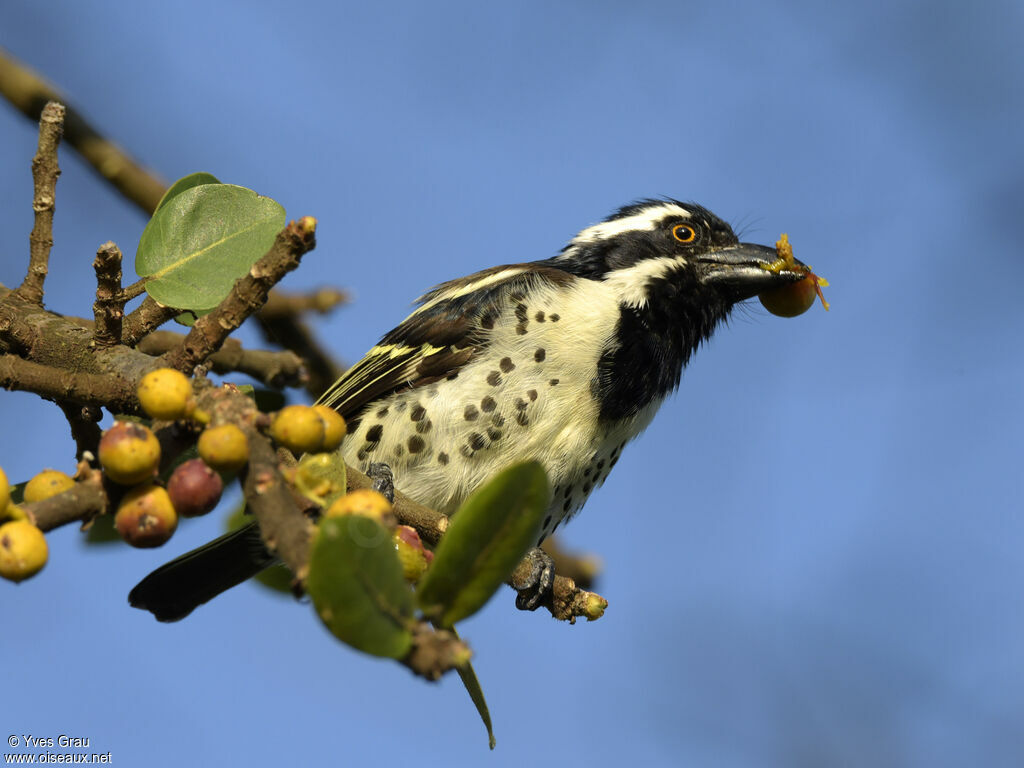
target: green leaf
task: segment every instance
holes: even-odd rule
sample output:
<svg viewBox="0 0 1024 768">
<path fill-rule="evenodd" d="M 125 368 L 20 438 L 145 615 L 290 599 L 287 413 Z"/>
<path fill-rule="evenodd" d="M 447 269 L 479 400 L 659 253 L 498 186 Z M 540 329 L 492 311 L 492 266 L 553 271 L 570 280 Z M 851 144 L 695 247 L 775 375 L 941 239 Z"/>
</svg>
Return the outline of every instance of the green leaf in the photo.
<svg viewBox="0 0 1024 768">
<path fill-rule="evenodd" d="M 482 688 L 470 661 L 465 664 L 455 668 L 476 709 L 487 731 L 490 749 L 494 750 L 496 743 L 489 711 Z M 458 639 L 458 633 L 451 627 L 451 631 Z"/>
<path fill-rule="evenodd" d="M 174 182 L 166 191 L 154 211 L 154 214 L 171 199 L 182 192 L 193 187 L 208 184 L 220 184 L 219 180 L 211 174 L 203 172 L 197 172 L 183 177 Z"/>
<path fill-rule="evenodd" d="M 152 298 L 164 305 L 179 309 L 200 311 L 214 308 L 227 296 L 235 282 L 246 274 L 251 266 L 270 249 L 277 233 L 285 226 L 285 211 L 277 202 L 243 187 L 224 184 L 204 184 L 185 189 L 166 201 L 150 220 L 142 234 L 136 256 L 136 272 L 147 279 L 146 289 Z"/>
<path fill-rule="evenodd" d="M 501 472 L 469 497 L 452 517 L 450 525 L 436 550 L 433 562 L 420 583 L 417 593 L 419 602 L 425 613 L 443 627 L 449 628 L 456 622 L 475 613 L 487 602 L 537 540 L 541 522 L 550 501 L 549 483 L 541 465 L 534 461 L 515 465 Z"/>
<path fill-rule="evenodd" d="M 371 518 L 356 515 L 323 519 L 312 545 L 306 588 L 321 619 L 335 636 L 357 649 L 373 655 L 394 658 L 403 658 L 411 649 L 414 604 L 411 591 L 405 581 L 390 533 Z"/>
</svg>

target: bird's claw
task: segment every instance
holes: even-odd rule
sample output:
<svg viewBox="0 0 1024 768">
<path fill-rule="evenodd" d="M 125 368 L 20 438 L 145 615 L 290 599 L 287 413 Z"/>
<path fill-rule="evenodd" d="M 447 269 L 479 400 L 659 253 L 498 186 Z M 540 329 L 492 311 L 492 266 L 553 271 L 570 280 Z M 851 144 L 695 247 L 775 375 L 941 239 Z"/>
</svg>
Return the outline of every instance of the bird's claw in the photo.
<svg viewBox="0 0 1024 768">
<path fill-rule="evenodd" d="M 367 475 L 372 481 L 372 489 L 380 493 L 387 499 L 389 503 L 394 503 L 394 495 L 395 491 L 393 473 L 389 465 L 381 462 L 382 463 L 371 463 L 368 468 Z"/>
<path fill-rule="evenodd" d="M 537 546 L 528 551 L 524 559 L 530 563 L 530 573 L 522 585 L 516 585 L 517 592 L 516 605 L 517 609 L 532 611 L 537 609 L 546 597 L 551 594 L 555 576 L 555 568 L 553 558 Z"/>
</svg>

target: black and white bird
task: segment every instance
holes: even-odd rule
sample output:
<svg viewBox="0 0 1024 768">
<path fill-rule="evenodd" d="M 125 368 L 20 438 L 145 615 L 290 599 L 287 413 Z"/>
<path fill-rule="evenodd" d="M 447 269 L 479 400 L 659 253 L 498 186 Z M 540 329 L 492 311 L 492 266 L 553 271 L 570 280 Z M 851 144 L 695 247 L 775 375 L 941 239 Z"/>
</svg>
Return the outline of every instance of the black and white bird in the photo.
<svg viewBox="0 0 1024 768">
<path fill-rule="evenodd" d="M 366 471 L 372 461 L 390 465 L 398 488 L 421 503 L 451 514 L 470 493 L 505 466 L 536 459 L 545 467 L 554 494 L 540 535 L 542 540 L 581 508 L 594 489 L 602 484 L 626 445 L 646 428 L 666 397 L 678 387 L 683 367 L 737 303 L 805 276 L 804 271 L 767 269 L 778 257 L 774 248 L 740 242 L 728 224 L 700 205 L 672 200 L 646 200 L 623 207 L 603 221 L 581 231 L 554 258 L 492 268 L 442 284 L 420 298 L 416 309 L 340 378 L 319 400 L 347 418 L 350 429 L 341 450 L 347 463 Z M 164 620 L 174 620 L 273 562 L 254 533 L 228 535 L 157 570 L 134 588 L 129 600 Z"/>
</svg>

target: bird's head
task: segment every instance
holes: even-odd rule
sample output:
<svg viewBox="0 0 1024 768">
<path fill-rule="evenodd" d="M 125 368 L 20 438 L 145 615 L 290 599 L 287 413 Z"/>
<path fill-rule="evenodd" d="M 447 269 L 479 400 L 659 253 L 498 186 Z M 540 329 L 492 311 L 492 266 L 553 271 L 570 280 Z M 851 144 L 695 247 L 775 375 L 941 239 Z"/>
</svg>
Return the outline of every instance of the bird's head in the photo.
<svg viewBox="0 0 1024 768">
<path fill-rule="evenodd" d="M 702 206 L 670 200 L 646 200 L 623 207 L 603 221 L 581 231 L 552 262 L 560 268 L 579 276 L 610 282 L 620 291 L 622 305 L 643 308 L 656 301 L 694 300 L 706 307 L 712 305 L 727 313 L 734 304 L 773 288 L 800 280 L 806 276 L 806 271 L 767 269 L 778 258 L 776 248 L 741 242 L 727 223 Z"/>
</svg>

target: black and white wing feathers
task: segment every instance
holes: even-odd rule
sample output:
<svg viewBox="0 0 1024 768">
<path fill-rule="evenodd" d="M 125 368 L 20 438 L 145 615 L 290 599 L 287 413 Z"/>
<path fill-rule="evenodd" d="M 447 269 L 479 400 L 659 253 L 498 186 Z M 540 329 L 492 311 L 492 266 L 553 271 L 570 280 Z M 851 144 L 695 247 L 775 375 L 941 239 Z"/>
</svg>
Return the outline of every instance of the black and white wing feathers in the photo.
<svg viewBox="0 0 1024 768">
<path fill-rule="evenodd" d="M 417 309 L 341 376 L 337 382 L 321 396 L 318 403 L 332 407 L 351 421 L 363 411 L 366 405 L 399 391 L 423 386 L 454 375 L 488 347 L 493 329 L 501 316 L 541 283 L 565 284 L 577 279 L 565 271 L 549 266 L 547 262 L 496 267 L 441 284 L 419 299 Z"/>
</svg>

